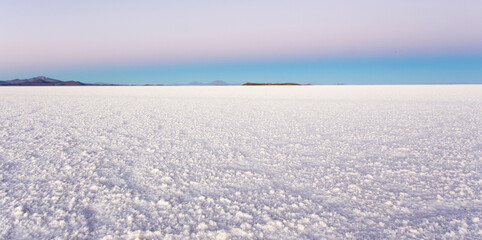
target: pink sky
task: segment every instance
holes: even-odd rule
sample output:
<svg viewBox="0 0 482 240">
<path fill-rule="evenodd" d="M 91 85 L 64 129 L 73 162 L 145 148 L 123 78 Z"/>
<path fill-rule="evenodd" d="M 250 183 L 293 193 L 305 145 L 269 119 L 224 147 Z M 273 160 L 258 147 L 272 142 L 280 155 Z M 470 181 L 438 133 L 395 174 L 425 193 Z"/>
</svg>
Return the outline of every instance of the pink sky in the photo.
<svg viewBox="0 0 482 240">
<path fill-rule="evenodd" d="M 449 1 L 445 0 L 417 0 L 384 1 L 380 0 L 350 1 L 346 0 L 336 1 L 312 0 L 286 1 L 275 0 L 255 1 L 193 1 L 182 0 L 176 1 L 64 1 L 56 0 L 36 1 L 17 0 L 0 2 L 0 70 L 42 67 L 62 67 L 102 65 L 157 63 L 175 63 L 205 61 L 238 60 L 317 57 L 321 58 L 384 55 L 476 54 L 482 54 L 482 0 Z"/>
</svg>

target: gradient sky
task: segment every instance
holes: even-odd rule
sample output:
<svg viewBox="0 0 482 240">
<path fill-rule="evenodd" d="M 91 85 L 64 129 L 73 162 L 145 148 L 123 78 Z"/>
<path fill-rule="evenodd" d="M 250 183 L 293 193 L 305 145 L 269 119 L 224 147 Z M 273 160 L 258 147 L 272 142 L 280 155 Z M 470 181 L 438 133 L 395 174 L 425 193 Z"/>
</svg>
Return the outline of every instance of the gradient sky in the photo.
<svg viewBox="0 0 482 240">
<path fill-rule="evenodd" d="M 362 1 L 350 0 L 291 0 L 238 1 L 216 0 L 195 1 L 191 0 L 164 1 L 90 0 L 0 0 L 0 79 L 5 80 L 43 75 L 63 80 L 133 84 L 156 83 L 167 84 L 197 81 L 204 82 L 220 80 L 232 83 L 240 83 L 248 81 L 271 82 L 289 81 L 304 82 L 362 84 L 395 83 L 482 83 L 482 0 L 366 0 Z"/>
</svg>

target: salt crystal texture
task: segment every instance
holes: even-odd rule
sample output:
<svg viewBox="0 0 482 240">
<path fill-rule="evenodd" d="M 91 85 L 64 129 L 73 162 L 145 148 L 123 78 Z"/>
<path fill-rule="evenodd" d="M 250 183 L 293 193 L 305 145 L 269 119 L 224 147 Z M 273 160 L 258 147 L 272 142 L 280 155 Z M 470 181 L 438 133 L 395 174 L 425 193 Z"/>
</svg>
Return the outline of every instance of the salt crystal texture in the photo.
<svg viewBox="0 0 482 240">
<path fill-rule="evenodd" d="M 0 87 L 0 239 L 187 239 L 191 238 L 212 239 L 247 238 L 252 239 L 405 239 L 482 239 L 481 163 L 482 147 L 482 85 L 422 85 L 418 86 L 296 86 L 260 87 Z"/>
</svg>

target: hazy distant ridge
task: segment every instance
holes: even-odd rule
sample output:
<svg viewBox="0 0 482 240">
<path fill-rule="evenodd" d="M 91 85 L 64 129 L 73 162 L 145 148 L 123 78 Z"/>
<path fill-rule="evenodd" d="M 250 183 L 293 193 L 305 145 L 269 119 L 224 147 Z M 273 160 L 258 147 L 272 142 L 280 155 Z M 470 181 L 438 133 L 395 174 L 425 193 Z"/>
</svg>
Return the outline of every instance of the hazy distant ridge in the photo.
<svg viewBox="0 0 482 240">
<path fill-rule="evenodd" d="M 118 84 L 98 83 L 85 83 L 78 81 L 64 81 L 50 78 L 43 76 L 40 76 L 27 79 L 17 79 L 5 81 L 0 81 L 0 86 L 123 86 Z M 192 82 L 185 84 L 172 84 L 172 86 L 219 86 L 236 85 L 240 84 L 230 84 L 223 81 L 218 80 L 211 82 L 206 83 L 200 82 Z M 278 85 L 312 85 L 312 83 L 308 84 L 290 83 L 259 83 L 247 82 L 241 85 L 246 86 L 255 86 Z M 145 84 L 145 86 L 164 86 L 164 84 Z"/>
<path fill-rule="evenodd" d="M 96 84 L 90 84 L 77 81 L 63 81 L 55 79 L 53 79 L 43 76 L 39 76 L 37 77 L 26 79 L 17 79 L 6 81 L 0 81 L 0 86 L 81 86 L 98 85 Z"/>
</svg>

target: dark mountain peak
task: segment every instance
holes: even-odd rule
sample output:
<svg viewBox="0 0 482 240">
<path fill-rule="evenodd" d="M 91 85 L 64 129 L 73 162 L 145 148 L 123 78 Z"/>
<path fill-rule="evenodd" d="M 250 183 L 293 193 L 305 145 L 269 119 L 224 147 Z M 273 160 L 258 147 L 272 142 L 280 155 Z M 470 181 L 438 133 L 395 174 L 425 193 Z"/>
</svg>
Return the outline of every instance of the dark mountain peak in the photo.
<svg viewBox="0 0 482 240">
<path fill-rule="evenodd" d="M 25 80 L 31 82 L 35 81 L 39 81 L 52 82 L 62 82 L 62 81 L 50 78 L 43 76 L 36 76 L 38 77 L 29 78 L 31 79 L 27 79 Z"/>
</svg>

